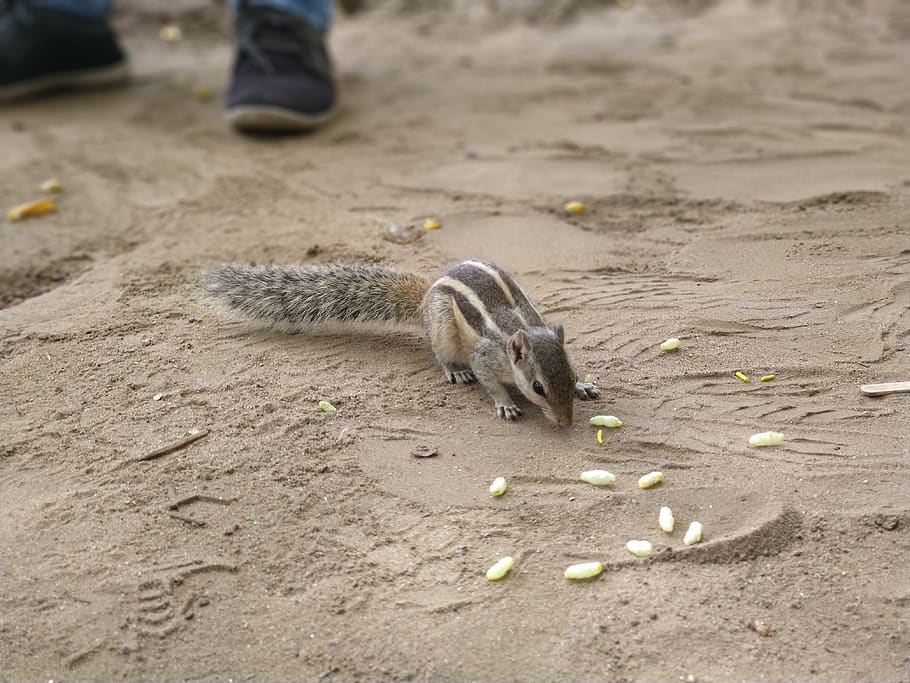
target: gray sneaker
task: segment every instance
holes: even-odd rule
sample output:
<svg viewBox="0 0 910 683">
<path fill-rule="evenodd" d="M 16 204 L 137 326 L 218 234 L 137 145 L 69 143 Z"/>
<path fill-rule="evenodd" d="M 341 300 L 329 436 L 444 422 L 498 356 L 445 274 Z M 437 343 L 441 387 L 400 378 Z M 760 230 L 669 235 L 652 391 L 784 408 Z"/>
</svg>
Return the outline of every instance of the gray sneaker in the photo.
<svg viewBox="0 0 910 683">
<path fill-rule="evenodd" d="M 109 86 L 127 82 L 129 75 L 126 57 L 119 45 L 106 19 L 81 16 L 33 4 L 25 0 L 0 0 L 0 101 L 30 96 L 55 89 Z"/>
<path fill-rule="evenodd" d="M 236 20 L 236 46 L 230 86 L 227 93 L 226 114 L 229 121 L 239 130 L 255 132 L 293 132 L 314 129 L 327 121 L 334 115 L 336 104 L 336 91 L 324 33 L 302 18 L 274 8 L 240 3 Z"/>
</svg>

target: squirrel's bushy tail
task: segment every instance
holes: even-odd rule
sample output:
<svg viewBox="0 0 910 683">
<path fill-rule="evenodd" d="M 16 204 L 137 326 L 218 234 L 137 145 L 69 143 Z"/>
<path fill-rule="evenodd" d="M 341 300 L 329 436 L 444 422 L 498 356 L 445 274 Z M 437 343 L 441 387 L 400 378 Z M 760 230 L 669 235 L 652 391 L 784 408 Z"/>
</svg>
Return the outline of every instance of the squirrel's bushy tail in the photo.
<svg viewBox="0 0 910 683">
<path fill-rule="evenodd" d="M 207 271 L 205 283 L 206 289 L 229 308 L 252 318 L 280 327 L 301 329 L 326 323 L 419 323 L 421 302 L 430 284 L 424 277 L 377 266 L 365 265 L 295 266 L 252 266 L 237 264 L 224 264 Z"/>
</svg>

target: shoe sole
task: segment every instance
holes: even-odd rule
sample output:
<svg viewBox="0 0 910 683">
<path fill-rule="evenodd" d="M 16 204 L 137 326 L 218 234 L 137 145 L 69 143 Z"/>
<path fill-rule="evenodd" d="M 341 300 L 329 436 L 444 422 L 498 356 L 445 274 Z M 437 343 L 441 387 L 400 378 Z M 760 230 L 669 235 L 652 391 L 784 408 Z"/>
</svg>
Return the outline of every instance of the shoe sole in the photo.
<svg viewBox="0 0 910 683">
<path fill-rule="evenodd" d="M 89 69 L 60 72 L 37 78 L 31 80 L 0 88 L 0 101 L 8 101 L 26 97 L 53 90 L 67 89 L 99 88 L 124 84 L 130 79 L 129 68 L 126 61 L 112 66 Z"/>
<path fill-rule="evenodd" d="M 315 129 L 332 119 L 336 112 L 335 108 L 320 114 L 305 114 L 280 107 L 260 105 L 251 105 L 234 107 L 226 112 L 226 118 L 234 128 L 246 132 L 303 132 Z"/>
</svg>

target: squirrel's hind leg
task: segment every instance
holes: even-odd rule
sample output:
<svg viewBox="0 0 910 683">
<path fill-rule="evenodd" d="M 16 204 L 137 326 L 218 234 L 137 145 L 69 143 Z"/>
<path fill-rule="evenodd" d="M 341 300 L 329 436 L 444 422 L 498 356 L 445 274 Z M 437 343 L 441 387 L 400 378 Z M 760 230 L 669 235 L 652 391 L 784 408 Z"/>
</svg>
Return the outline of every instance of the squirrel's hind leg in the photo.
<svg viewBox="0 0 910 683">
<path fill-rule="evenodd" d="M 468 360 L 449 335 L 441 335 L 431 334 L 431 345 L 437 361 L 444 371 L 447 381 L 452 384 L 470 384 L 476 382 L 477 378 L 470 366 Z"/>
<path fill-rule="evenodd" d="M 451 299 L 444 295 L 432 293 L 425 314 L 430 343 L 437 361 L 443 370 L 447 381 L 452 384 L 471 384 L 478 380 L 471 367 L 469 354 L 464 349 L 464 344 L 453 313 Z"/>
</svg>

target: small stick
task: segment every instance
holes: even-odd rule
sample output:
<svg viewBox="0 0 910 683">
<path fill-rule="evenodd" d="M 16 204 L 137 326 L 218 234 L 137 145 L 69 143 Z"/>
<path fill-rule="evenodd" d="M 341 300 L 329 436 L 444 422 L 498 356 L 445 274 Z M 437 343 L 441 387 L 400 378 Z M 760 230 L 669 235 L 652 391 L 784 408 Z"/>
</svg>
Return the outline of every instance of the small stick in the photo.
<svg viewBox="0 0 910 683">
<path fill-rule="evenodd" d="M 201 494 L 192 494 L 172 502 L 167 505 L 167 509 L 172 510 L 177 510 L 181 507 L 187 505 L 197 502 L 204 502 L 223 505 L 227 506 L 233 503 L 237 499 L 231 498 L 227 498 L 212 496 Z"/>
<path fill-rule="evenodd" d="M 905 381 L 901 382 L 897 382 L 861 385 L 860 389 L 863 394 L 870 396 L 876 396 L 897 393 L 910 392 L 910 381 Z"/>
<path fill-rule="evenodd" d="M 197 519 L 184 515 L 174 512 L 168 512 L 170 517 L 184 523 L 195 527 L 202 528 L 206 526 L 206 521 Z"/>
<path fill-rule="evenodd" d="M 209 429 L 204 429 L 194 434 L 191 434 L 177 441 L 144 454 L 134 459 L 138 462 L 151 460 L 162 456 L 185 447 L 199 439 L 203 438 L 209 434 Z"/>
</svg>

